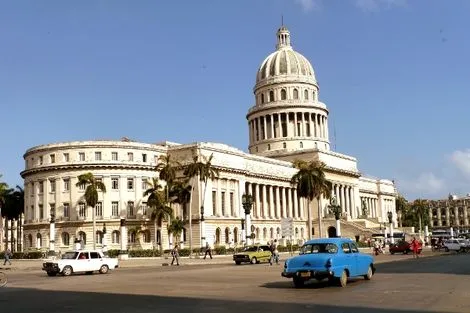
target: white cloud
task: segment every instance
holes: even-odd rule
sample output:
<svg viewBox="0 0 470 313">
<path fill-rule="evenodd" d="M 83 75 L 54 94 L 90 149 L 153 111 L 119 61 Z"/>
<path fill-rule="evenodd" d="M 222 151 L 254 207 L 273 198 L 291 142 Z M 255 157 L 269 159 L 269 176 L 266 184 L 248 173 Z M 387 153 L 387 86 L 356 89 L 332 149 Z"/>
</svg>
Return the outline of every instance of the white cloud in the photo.
<svg viewBox="0 0 470 313">
<path fill-rule="evenodd" d="M 453 152 L 450 156 L 450 160 L 455 167 L 462 173 L 469 178 L 470 178 L 470 149 L 467 149 L 462 151 L 458 150 Z"/>
<path fill-rule="evenodd" d="M 306 12 L 313 11 L 311 10 L 318 9 L 320 6 L 320 0 L 295 0 L 295 2 L 299 4 L 302 8 L 303 11 Z"/>
<path fill-rule="evenodd" d="M 407 4 L 407 0 L 355 0 L 355 5 L 362 10 L 365 11 L 369 12 L 378 11 L 382 9 L 388 9 L 392 7 L 399 6 L 404 6 Z"/>
<path fill-rule="evenodd" d="M 441 197 L 448 193 L 447 186 L 443 178 L 438 178 L 434 173 L 430 172 L 424 172 L 411 179 L 398 179 L 397 184 L 399 191 L 405 194 L 410 195 L 423 195 L 423 197 Z"/>
</svg>

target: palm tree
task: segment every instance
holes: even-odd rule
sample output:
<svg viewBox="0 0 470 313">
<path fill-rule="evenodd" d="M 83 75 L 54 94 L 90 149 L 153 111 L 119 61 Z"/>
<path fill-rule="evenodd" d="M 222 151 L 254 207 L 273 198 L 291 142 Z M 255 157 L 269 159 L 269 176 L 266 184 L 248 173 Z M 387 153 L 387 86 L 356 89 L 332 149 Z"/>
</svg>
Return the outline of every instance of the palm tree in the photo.
<svg viewBox="0 0 470 313">
<path fill-rule="evenodd" d="M 299 170 L 295 173 L 291 179 L 291 182 L 297 189 L 299 196 L 304 199 L 308 215 L 308 234 L 310 239 L 312 236 L 312 218 L 309 204 L 313 199 L 317 199 L 318 206 L 319 226 L 319 236 L 322 237 L 322 209 L 320 203 L 321 195 L 328 199 L 329 199 L 331 195 L 332 186 L 330 182 L 325 179 L 325 169 L 326 165 L 322 162 L 314 160 L 315 161 L 308 162 L 300 160 L 293 161 L 293 167 Z"/>
<path fill-rule="evenodd" d="M 191 217 L 192 197 L 195 183 L 197 182 L 196 177 L 200 182 L 204 182 L 204 189 L 201 208 L 201 229 L 202 227 L 202 223 L 204 220 L 204 203 L 207 184 L 209 179 L 213 180 L 219 176 L 219 170 L 213 167 L 212 164 L 213 154 L 207 159 L 203 155 L 203 159 L 207 162 L 200 161 L 198 155 L 193 155 L 193 162 L 186 166 L 184 171 L 184 175 L 188 180 L 194 179 L 195 181 L 192 185 L 190 201 L 189 206 L 190 215 L 189 224 L 189 235 L 190 257 L 192 254 L 192 219 Z"/>
<path fill-rule="evenodd" d="M 154 246 L 158 245 L 157 244 L 157 228 L 162 226 L 163 220 L 169 220 L 169 218 L 173 216 L 173 212 L 172 208 L 168 205 L 169 201 L 165 192 L 157 177 L 155 177 L 150 180 L 147 180 L 147 185 L 150 187 L 144 192 L 144 196 L 148 196 L 147 204 L 152 209 L 151 218 L 154 223 Z M 162 250 L 162 246 L 160 242 L 160 250 Z"/>
<path fill-rule="evenodd" d="M 174 203 L 178 204 L 181 206 L 183 213 L 183 220 L 185 220 L 184 215 L 188 216 L 189 215 L 187 211 L 187 205 L 190 201 L 191 196 L 191 192 L 192 186 L 190 185 L 188 180 L 178 180 L 173 183 L 171 191 L 170 189 L 170 194 L 171 202 Z"/>
<path fill-rule="evenodd" d="M 419 231 L 420 234 L 422 230 L 422 225 L 423 215 L 428 214 L 429 206 L 427 200 L 419 199 L 415 199 L 411 205 L 411 208 L 414 214 L 418 219 Z"/>
<path fill-rule="evenodd" d="M 399 227 L 402 227 L 402 218 L 403 214 L 407 211 L 408 205 L 409 207 L 408 202 L 402 195 L 398 195 L 398 196 L 395 201 L 396 211 L 398 219 Z"/>
<path fill-rule="evenodd" d="M 159 179 L 165 181 L 166 183 L 166 188 L 165 186 L 167 198 L 169 198 L 169 192 L 171 188 L 171 186 L 176 177 L 176 172 L 177 168 L 180 164 L 176 161 L 172 159 L 170 155 L 160 155 L 156 166 L 156 170 L 159 174 Z"/>
<path fill-rule="evenodd" d="M 170 225 L 168 226 L 168 230 L 169 234 L 172 234 L 175 238 L 175 243 L 181 242 L 180 241 L 180 237 L 182 232 L 183 232 L 185 224 L 185 222 L 178 217 L 174 218 L 176 219 L 172 219 Z"/>
<path fill-rule="evenodd" d="M 86 187 L 85 193 L 84 197 L 86 204 L 92 208 L 93 232 L 93 249 L 96 249 L 96 221 L 95 217 L 96 213 L 95 211 L 95 207 L 98 202 L 98 189 L 102 192 L 106 192 L 106 187 L 104 183 L 100 180 L 96 179 L 92 173 L 88 172 L 89 173 L 82 174 L 78 176 L 78 181 L 76 184 L 77 187 L 81 185 L 85 185 Z"/>
</svg>

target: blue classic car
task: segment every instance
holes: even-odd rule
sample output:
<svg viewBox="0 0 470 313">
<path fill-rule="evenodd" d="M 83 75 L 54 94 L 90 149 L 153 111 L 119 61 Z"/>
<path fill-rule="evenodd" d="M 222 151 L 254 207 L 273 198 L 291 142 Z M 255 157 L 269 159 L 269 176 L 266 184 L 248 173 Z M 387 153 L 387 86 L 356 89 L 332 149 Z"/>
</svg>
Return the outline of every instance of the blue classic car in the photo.
<svg viewBox="0 0 470 313">
<path fill-rule="evenodd" d="M 359 252 L 355 242 L 350 239 L 344 238 L 321 238 L 307 241 L 301 248 L 300 255 L 290 258 L 285 262 L 284 269 L 280 276 L 293 279 L 294 286 L 298 288 L 302 287 L 306 281 L 313 279 L 322 280 L 328 278 L 330 282 L 336 283 L 342 287 L 346 286 L 349 277 L 354 277 L 363 276 L 366 280 L 370 280 L 375 272 L 374 261 L 373 256 Z"/>
</svg>

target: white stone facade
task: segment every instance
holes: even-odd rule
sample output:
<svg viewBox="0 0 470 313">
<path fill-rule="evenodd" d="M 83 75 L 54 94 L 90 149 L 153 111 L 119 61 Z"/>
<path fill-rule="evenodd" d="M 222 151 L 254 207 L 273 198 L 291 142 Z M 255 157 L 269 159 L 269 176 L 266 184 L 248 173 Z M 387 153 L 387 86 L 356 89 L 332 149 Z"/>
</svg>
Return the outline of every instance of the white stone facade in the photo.
<svg viewBox="0 0 470 313">
<path fill-rule="evenodd" d="M 249 233 L 254 233 L 257 241 L 262 242 L 281 237 L 281 218 L 290 217 L 294 220 L 294 239 L 299 241 L 307 239 L 307 209 L 289 180 L 296 172 L 291 161 L 298 159 L 323 161 L 327 166 L 326 178 L 333 183 L 333 192 L 343 210 L 343 217 L 352 224 L 363 219 L 362 202 L 367 206 L 368 219 L 377 222 L 387 222 L 387 212 L 392 211 L 396 223 L 395 203 L 396 191 L 392 181 L 361 177 L 355 158 L 331 151 L 328 130 L 328 111 L 325 104 L 319 101 L 319 89 L 312 66 L 307 59 L 292 49 L 288 30 L 282 26 L 278 31 L 278 49 L 261 63 L 254 91 L 256 104 L 249 110 L 247 116 L 249 131 L 249 153 L 223 144 L 205 142 L 181 145 L 172 143 L 150 144 L 127 141 L 87 141 L 50 144 L 31 148 L 24 154 L 25 170 L 21 173 L 24 179 L 25 199 L 24 249 L 47 249 L 49 245 L 49 224 L 51 208 L 56 212 L 55 250 L 71 248 L 76 237 L 84 240 L 86 246 L 91 247 L 92 229 L 91 208 L 84 208 L 83 190 L 76 186 L 77 176 L 90 171 L 106 185 L 107 193 L 100 193 L 100 204 L 96 212 L 98 248 L 102 243 L 102 229 L 106 223 L 108 249 L 152 248 L 155 241 L 161 242 L 164 249 L 171 246 L 165 226 L 156 233 L 143 195 L 146 179 L 156 176 L 155 168 L 157 157 L 168 154 L 183 163 L 191 162 L 193 155 L 213 156 L 213 163 L 220 171 L 220 178 L 208 182 L 206 193 L 200 183 L 195 187 L 191 209 L 193 247 L 198 247 L 204 239 L 214 244 L 231 246 L 241 243 L 245 236 L 242 230 L 242 221 L 245 217 L 241 203 L 242 193 L 251 193 L 254 199 Z M 318 205 L 315 201 L 309 205 L 314 221 L 314 234 L 318 237 Z M 127 222 L 127 244 L 121 246 L 120 221 L 124 217 Z M 322 216 L 328 218 L 327 200 L 320 199 Z M 174 206 L 176 215 L 188 218 L 181 207 Z M 204 223 L 202 228 L 200 207 L 204 196 Z M 182 238 L 186 247 L 189 239 L 187 228 Z"/>
</svg>

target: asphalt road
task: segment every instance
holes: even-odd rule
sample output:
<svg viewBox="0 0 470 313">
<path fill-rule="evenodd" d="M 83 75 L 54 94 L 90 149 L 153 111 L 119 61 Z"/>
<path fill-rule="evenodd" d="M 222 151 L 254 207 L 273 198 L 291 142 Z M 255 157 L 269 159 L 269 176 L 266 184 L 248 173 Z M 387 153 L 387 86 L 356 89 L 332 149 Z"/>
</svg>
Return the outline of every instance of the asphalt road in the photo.
<svg viewBox="0 0 470 313">
<path fill-rule="evenodd" d="M 282 266 L 254 265 L 209 265 L 119 269 L 107 275 L 78 275 L 70 277 L 48 277 L 42 272 L 10 272 L 8 286 L 0 289 L 0 307 L 9 313 L 24 312 L 111 312 L 115 313 L 182 312 L 261 312 L 265 313 L 292 312 L 311 312 L 334 313 L 344 312 L 361 313 L 379 313 L 470 312 L 470 254 L 402 260 L 398 262 L 378 264 L 376 274 L 370 282 L 361 278 L 350 282 L 346 288 L 332 287 L 324 283 L 313 283 L 302 289 L 294 289 L 290 280 L 280 277 Z"/>
</svg>

